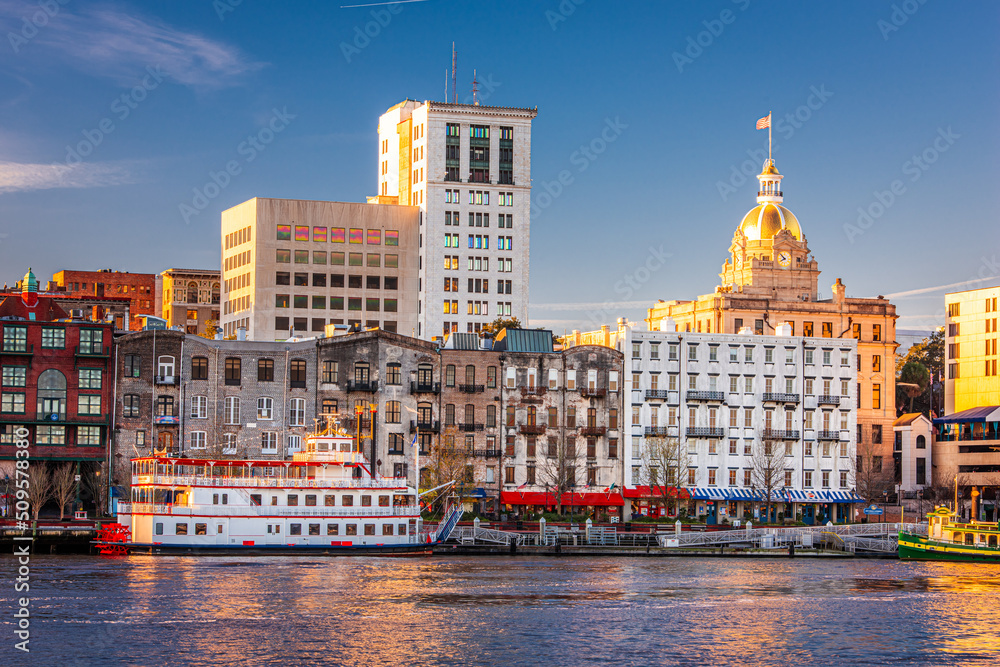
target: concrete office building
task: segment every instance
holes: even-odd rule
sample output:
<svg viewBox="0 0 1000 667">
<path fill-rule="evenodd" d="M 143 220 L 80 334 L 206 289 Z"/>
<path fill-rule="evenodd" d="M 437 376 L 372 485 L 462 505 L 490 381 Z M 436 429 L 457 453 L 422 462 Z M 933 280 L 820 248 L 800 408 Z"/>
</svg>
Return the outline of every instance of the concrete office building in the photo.
<svg viewBox="0 0 1000 667">
<path fill-rule="evenodd" d="M 1000 286 L 946 294 L 945 301 L 947 312 L 945 350 L 945 414 L 949 415 L 977 407 L 1000 405 L 1000 376 L 998 372 L 998 316 L 998 301 L 1000 297 Z"/>
</svg>

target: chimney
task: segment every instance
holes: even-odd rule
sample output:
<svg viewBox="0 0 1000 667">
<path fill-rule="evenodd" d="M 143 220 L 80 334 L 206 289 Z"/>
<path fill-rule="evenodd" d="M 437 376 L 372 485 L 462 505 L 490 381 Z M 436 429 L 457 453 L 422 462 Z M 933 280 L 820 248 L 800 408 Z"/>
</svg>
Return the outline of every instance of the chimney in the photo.
<svg viewBox="0 0 1000 667">
<path fill-rule="evenodd" d="M 833 294 L 833 298 L 834 302 L 840 302 L 844 301 L 846 293 L 846 286 L 842 282 L 840 278 L 838 278 L 832 287 Z"/>
<path fill-rule="evenodd" d="M 244 327 L 237 327 L 237 341 L 246 341 L 247 329 Z"/>
</svg>

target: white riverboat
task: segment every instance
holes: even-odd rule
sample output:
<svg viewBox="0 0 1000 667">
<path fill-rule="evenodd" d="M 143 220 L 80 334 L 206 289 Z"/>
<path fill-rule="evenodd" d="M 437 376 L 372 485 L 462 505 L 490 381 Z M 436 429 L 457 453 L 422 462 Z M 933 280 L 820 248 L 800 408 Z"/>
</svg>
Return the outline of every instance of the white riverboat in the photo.
<svg viewBox="0 0 1000 667">
<path fill-rule="evenodd" d="M 448 537 L 463 512 L 454 508 L 434 531 L 423 528 L 417 491 L 403 479 L 375 476 L 353 437 L 341 431 L 333 430 L 308 436 L 303 452 L 293 454 L 291 460 L 216 460 L 155 455 L 132 460 L 131 503 L 119 504 L 119 527 L 98 538 L 97 545 L 105 553 L 117 551 L 160 553 L 308 553 L 353 555 L 362 553 L 393 554 L 426 553 Z"/>
</svg>

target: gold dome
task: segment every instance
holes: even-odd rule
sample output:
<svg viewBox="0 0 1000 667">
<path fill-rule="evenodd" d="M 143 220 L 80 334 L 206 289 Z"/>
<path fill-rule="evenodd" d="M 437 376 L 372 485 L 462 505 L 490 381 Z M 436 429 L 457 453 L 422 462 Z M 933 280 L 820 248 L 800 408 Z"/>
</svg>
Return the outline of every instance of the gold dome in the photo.
<svg viewBox="0 0 1000 667">
<path fill-rule="evenodd" d="M 762 203 L 752 209 L 746 214 L 739 227 L 748 240 L 770 240 L 782 229 L 788 230 L 796 240 L 802 240 L 802 234 L 800 226 L 794 214 L 786 208 L 780 205 L 772 203 Z"/>
<path fill-rule="evenodd" d="M 779 171 L 777 170 L 772 161 L 770 164 L 766 165 L 762 172 L 762 175 L 780 175 Z"/>
</svg>

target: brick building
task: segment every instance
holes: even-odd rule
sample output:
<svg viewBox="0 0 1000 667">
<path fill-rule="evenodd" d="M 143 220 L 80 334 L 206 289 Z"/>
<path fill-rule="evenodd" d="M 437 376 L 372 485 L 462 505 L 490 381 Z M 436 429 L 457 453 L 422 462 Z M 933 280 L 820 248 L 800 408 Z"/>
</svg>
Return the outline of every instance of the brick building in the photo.
<svg viewBox="0 0 1000 667">
<path fill-rule="evenodd" d="M 0 303 L 2 387 L 0 398 L 0 475 L 13 477 L 15 433 L 26 428 L 32 460 L 67 461 L 98 466 L 107 456 L 114 380 L 111 362 L 112 325 L 104 322 L 75 321 L 51 296 L 38 293 L 36 278 L 29 269 L 22 283 L 22 293 L 6 295 Z"/>
<path fill-rule="evenodd" d="M 130 321 L 128 326 L 121 326 L 120 329 L 137 331 L 142 329 L 140 318 L 145 315 L 157 315 L 155 300 L 155 286 L 156 278 L 155 274 L 132 273 L 106 269 L 98 271 L 87 271 L 65 270 L 55 273 L 47 287 L 49 292 L 84 299 L 91 297 L 113 297 L 129 299 L 129 311 Z"/>
</svg>

